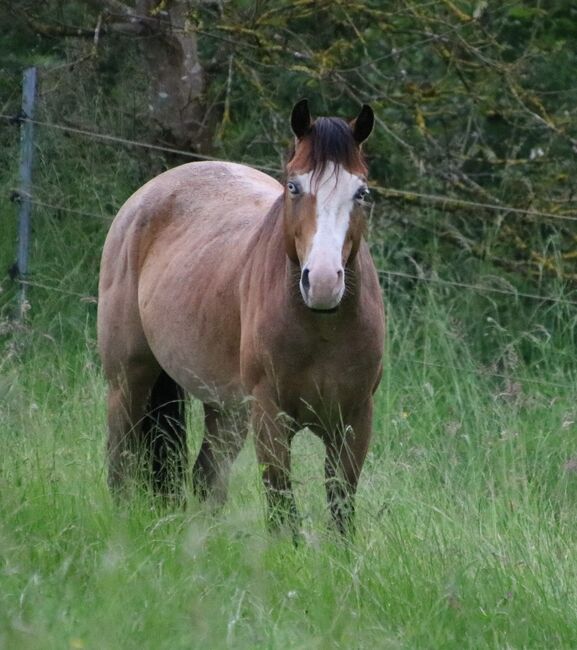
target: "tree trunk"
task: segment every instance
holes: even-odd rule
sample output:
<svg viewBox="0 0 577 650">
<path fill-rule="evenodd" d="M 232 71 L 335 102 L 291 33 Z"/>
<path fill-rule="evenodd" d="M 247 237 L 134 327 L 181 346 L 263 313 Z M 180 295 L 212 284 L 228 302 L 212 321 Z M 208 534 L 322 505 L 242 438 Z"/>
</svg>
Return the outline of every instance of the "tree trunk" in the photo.
<svg viewBox="0 0 577 650">
<path fill-rule="evenodd" d="M 192 4 L 182 0 L 171 0 L 162 5 L 156 0 L 138 0 L 132 19 L 140 22 L 143 27 L 143 33 L 150 37 L 141 40 L 141 50 L 149 69 L 150 89 L 149 112 L 159 137 L 177 147 L 200 152 L 209 149 L 211 138 L 203 104 L 204 74 L 198 56 L 196 35 L 188 24 L 187 16 Z"/>
<path fill-rule="evenodd" d="M 188 15 L 199 0 L 136 0 L 133 6 L 121 0 L 84 0 L 99 17 L 95 28 L 86 28 L 44 21 L 32 12 L 25 11 L 16 4 L 11 9 L 12 13 L 21 16 L 33 31 L 44 36 L 60 38 L 69 37 L 92 39 L 96 47 L 100 36 L 112 36 L 117 33 L 140 37 L 138 42 L 149 72 L 150 95 L 148 105 L 151 121 L 157 133 L 157 138 L 175 147 L 198 152 L 208 151 L 211 144 L 212 129 L 203 104 L 204 74 L 198 55 L 196 34 L 189 24 Z"/>
</svg>

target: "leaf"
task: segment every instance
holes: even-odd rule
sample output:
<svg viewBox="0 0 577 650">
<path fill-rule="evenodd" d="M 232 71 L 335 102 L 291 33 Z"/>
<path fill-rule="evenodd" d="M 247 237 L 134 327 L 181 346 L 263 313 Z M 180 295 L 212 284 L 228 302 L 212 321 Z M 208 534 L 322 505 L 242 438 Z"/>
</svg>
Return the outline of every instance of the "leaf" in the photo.
<svg viewBox="0 0 577 650">
<path fill-rule="evenodd" d="M 416 110 L 416 123 L 420 132 L 423 134 L 426 133 L 427 128 L 426 125 L 426 121 L 423 113 L 420 108 L 421 107 L 417 107 Z"/>
<path fill-rule="evenodd" d="M 542 9 L 535 7 L 528 7 L 521 5 L 510 7 L 507 13 L 509 17 L 521 20 L 528 20 L 538 16 L 542 16 L 546 13 Z"/>
<path fill-rule="evenodd" d="M 485 11 L 488 7 L 488 1 L 486 0 L 480 0 L 482 1 L 478 2 L 474 10 L 473 14 L 473 18 L 477 20 L 483 15 Z"/>
</svg>

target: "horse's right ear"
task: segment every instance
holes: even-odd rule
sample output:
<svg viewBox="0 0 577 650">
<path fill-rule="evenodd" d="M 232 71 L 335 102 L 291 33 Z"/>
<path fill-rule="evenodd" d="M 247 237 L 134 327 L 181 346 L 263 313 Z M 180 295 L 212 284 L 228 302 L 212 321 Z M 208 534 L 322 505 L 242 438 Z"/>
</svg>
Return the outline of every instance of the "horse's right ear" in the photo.
<svg viewBox="0 0 577 650">
<path fill-rule="evenodd" d="M 291 115 L 291 127 L 294 134 L 299 139 L 305 136 L 309 131 L 312 125 L 311 117 L 308 105 L 308 100 L 305 98 L 297 102 L 293 108 Z"/>
</svg>

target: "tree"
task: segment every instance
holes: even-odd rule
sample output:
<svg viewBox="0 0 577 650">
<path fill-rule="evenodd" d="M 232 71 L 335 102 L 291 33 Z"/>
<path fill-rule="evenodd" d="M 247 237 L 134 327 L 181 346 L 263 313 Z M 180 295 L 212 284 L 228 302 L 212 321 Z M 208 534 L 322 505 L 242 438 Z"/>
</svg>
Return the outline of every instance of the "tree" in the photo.
<svg viewBox="0 0 577 650">
<path fill-rule="evenodd" d="M 194 2 L 174 0 L 137 0 L 131 5 L 120 0 L 82 0 L 68 5 L 69 14 L 61 14 L 53 7 L 30 2 L 8 4 L 9 11 L 37 35 L 50 39 L 76 38 L 91 40 L 96 54 L 101 37 L 112 38 L 121 35 L 134 36 L 148 71 L 149 86 L 148 113 L 158 139 L 180 148 L 205 152 L 210 146 L 211 138 L 209 122 L 203 101 L 205 83 L 203 66 L 199 60 L 196 35 L 187 17 L 194 8 Z M 79 18 L 86 23 L 79 26 L 72 23 Z M 81 13 L 78 9 L 82 4 L 86 11 Z"/>
</svg>

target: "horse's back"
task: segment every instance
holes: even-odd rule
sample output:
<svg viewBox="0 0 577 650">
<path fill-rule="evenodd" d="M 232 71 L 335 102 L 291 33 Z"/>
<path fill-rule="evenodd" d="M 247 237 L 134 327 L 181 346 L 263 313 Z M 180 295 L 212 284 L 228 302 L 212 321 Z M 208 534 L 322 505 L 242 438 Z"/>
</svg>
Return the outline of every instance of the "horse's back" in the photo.
<svg viewBox="0 0 577 650">
<path fill-rule="evenodd" d="M 163 224 L 172 227 L 177 224 L 197 227 L 205 222 L 212 228 L 226 227 L 243 219 L 258 219 L 263 211 L 258 209 L 264 206 L 266 211 L 282 190 L 281 185 L 273 178 L 255 169 L 235 163 L 195 162 L 174 168 L 155 177 L 140 188 L 125 202 L 114 220 L 108 235 L 104 251 L 128 237 L 141 236 L 148 225 L 156 236 Z M 253 206 L 255 210 L 247 211 L 246 206 Z"/>
<path fill-rule="evenodd" d="M 120 210 L 110 229 L 103 252 L 99 292 L 99 341 L 106 371 L 106 359 L 112 356 L 111 372 L 115 372 L 116 360 L 122 357 L 151 357 L 188 389 L 202 398 L 204 391 L 199 386 L 214 387 L 218 391 L 222 384 L 228 384 L 234 392 L 239 382 L 238 353 L 234 351 L 239 327 L 238 283 L 251 240 L 282 190 L 281 185 L 271 177 L 249 167 L 232 163 L 202 162 L 177 167 L 154 178 L 132 195 Z"/>
</svg>

